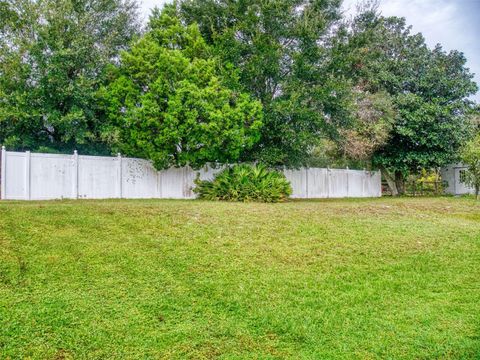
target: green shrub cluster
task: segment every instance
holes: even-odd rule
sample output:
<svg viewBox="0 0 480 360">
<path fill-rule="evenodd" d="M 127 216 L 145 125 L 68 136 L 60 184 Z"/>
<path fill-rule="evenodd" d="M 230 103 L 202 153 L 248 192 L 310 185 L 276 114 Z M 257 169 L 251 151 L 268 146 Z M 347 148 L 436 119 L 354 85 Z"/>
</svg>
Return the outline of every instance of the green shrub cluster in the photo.
<svg viewBox="0 0 480 360">
<path fill-rule="evenodd" d="M 236 201 L 249 202 L 247 201 L 267 202 L 271 203 L 276 202 L 283 201 L 288 198 L 292 191 L 290 184 L 283 174 L 277 171 L 269 169 L 262 165 L 254 165 L 240 164 L 227 168 L 216 175 L 214 179 L 210 181 L 203 181 L 198 178 L 195 180 L 196 187 L 194 191 L 200 199 L 213 200 Z"/>
</svg>

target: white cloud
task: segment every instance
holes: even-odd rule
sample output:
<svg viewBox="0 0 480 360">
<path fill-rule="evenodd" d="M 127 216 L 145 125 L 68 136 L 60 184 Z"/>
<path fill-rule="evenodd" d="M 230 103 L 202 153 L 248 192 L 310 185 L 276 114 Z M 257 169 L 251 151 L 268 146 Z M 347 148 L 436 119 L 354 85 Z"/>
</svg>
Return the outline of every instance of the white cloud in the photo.
<svg viewBox="0 0 480 360">
<path fill-rule="evenodd" d="M 146 18 L 147 20 L 151 10 L 156 6 L 160 8 L 162 8 L 164 4 L 170 1 L 171 0 L 139 0 L 140 4 L 140 5 L 141 14 L 146 21 Z"/>
</svg>

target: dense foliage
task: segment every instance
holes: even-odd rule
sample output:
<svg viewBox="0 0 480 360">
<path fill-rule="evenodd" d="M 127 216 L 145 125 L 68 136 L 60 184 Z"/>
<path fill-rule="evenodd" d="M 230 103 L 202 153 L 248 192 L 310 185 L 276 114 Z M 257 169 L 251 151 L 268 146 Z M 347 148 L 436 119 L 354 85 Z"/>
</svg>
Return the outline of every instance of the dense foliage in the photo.
<svg viewBox="0 0 480 360">
<path fill-rule="evenodd" d="M 223 61 L 231 63 L 239 69 L 241 83 L 254 97 L 262 102 L 264 110 L 264 124 L 260 140 L 252 150 L 244 153 L 243 160 L 255 160 L 274 165 L 298 166 L 305 164 L 309 152 L 322 136 L 326 136 L 339 123 L 349 120 L 349 85 L 329 70 L 329 34 L 340 17 L 340 0 L 288 0 L 266 1 L 249 0 L 243 1 L 215 0 L 179 0 L 179 6 L 183 20 L 187 23 L 198 23 L 203 34 Z"/>
<path fill-rule="evenodd" d="M 125 154 L 151 159 L 157 168 L 188 165 L 198 168 L 208 162 L 226 163 L 238 160 L 242 152 L 252 147 L 258 139 L 262 116 L 261 104 L 239 90 L 235 71 L 221 63 L 219 59 L 211 55 L 211 49 L 204 41 L 196 25 L 183 26 L 175 15 L 175 9 L 169 6 L 162 12 L 156 11 L 151 15 L 148 33 L 133 45 L 131 50 L 122 54 L 120 67 L 113 72 L 114 79 L 102 92 L 111 126 L 107 132 L 114 147 Z"/>
<path fill-rule="evenodd" d="M 468 142 L 462 150 L 461 153 L 461 159 L 464 164 L 468 166 L 468 170 L 466 171 L 464 180 L 466 184 L 473 187 L 478 200 L 480 193 L 480 133 L 475 138 Z"/>
<path fill-rule="evenodd" d="M 262 165 L 253 165 L 241 164 L 226 168 L 216 175 L 212 181 L 202 180 L 197 179 L 194 191 L 200 199 L 212 200 L 239 201 L 245 202 L 249 201 L 270 202 L 277 202 L 282 201 L 288 198 L 292 191 L 290 184 L 283 174 L 274 170 L 270 170 Z"/>
<path fill-rule="evenodd" d="M 458 159 L 459 149 L 474 135 L 472 130 L 478 123 L 478 111 L 468 97 L 478 90 L 461 52 L 445 52 L 440 45 L 430 49 L 421 34 L 413 34 L 405 19 L 381 16 L 369 1 L 350 21 L 341 15 L 341 0 L 278 0 L 274 1 L 180 0 L 153 11 L 146 29 L 140 34 L 135 0 L 0 0 L 0 142 L 12 149 L 40 151 L 70 151 L 74 149 L 91 154 L 119 152 L 152 160 L 157 168 L 187 165 L 199 167 L 206 163 L 260 162 L 270 166 L 293 167 L 319 165 L 380 167 L 394 194 L 402 193 L 407 176 L 425 169 L 435 169 Z"/>
<path fill-rule="evenodd" d="M 350 160 L 367 162 L 372 157 L 375 152 L 385 145 L 388 141 L 394 124 L 395 110 L 391 97 L 386 93 L 381 91 L 373 93 L 356 88 L 353 92 L 355 104 L 352 111 L 353 118 L 351 122 L 337 128 L 337 136 L 333 138 L 337 144 L 341 154 L 336 154 L 336 157 L 343 157 Z"/>
<path fill-rule="evenodd" d="M 423 168 L 434 168 L 442 166 L 454 160 L 461 146 L 471 133 L 471 123 L 467 115 L 473 104 L 466 98 L 477 91 L 473 76 L 465 66 L 466 60 L 462 53 L 457 51 L 445 52 L 439 44 L 433 49 L 428 48 L 421 34 L 411 34 L 411 28 L 407 26 L 404 19 L 392 17 L 386 18 L 379 15 L 373 10 L 367 10 L 356 17 L 348 27 L 339 32 L 334 52 L 337 59 L 334 63 L 336 68 L 352 80 L 355 85 L 370 93 L 386 92 L 394 106 L 396 113 L 387 141 L 376 149 L 372 155 L 373 164 L 380 167 L 395 192 L 403 193 L 403 181 L 409 172 L 416 172 Z"/>
<path fill-rule="evenodd" d="M 10 0 L 1 2 L 0 11 L 0 124 L 0 142 L 12 149 L 22 150 L 71 151 L 75 148 L 88 153 L 109 152 L 100 137 L 100 129 L 104 124 L 104 119 L 100 116 L 96 92 L 105 78 L 105 67 L 116 60 L 121 49 L 126 49 L 132 38 L 138 33 L 139 25 L 136 3 L 129 0 Z"/>
</svg>

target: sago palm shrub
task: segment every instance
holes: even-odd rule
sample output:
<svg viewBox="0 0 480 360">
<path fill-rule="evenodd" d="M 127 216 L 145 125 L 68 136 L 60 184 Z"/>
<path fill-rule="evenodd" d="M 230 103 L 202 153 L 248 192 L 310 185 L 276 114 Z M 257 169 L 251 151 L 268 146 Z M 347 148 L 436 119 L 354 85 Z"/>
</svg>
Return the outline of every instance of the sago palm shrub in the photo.
<svg viewBox="0 0 480 360">
<path fill-rule="evenodd" d="M 262 165 L 254 165 L 240 164 L 225 169 L 215 176 L 213 180 L 209 181 L 207 180 L 203 181 L 197 178 L 195 182 L 196 186 L 194 191 L 200 199 L 213 200 L 236 201 L 246 202 L 250 201 L 267 202 L 276 202 L 283 201 L 291 195 L 292 190 L 290 184 L 283 174 L 277 171 L 269 169 Z"/>
</svg>

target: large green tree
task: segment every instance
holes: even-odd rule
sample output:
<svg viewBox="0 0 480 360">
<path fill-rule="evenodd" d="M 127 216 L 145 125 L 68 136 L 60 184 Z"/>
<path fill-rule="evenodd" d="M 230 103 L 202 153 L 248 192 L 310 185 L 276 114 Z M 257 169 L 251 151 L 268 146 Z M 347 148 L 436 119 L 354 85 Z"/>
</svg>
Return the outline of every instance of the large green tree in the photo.
<svg viewBox="0 0 480 360">
<path fill-rule="evenodd" d="M 14 149 L 70 151 L 74 149 L 90 153 L 109 152 L 99 136 L 103 118 L 99 117 L 96 93 L 105 78 L 105 66 L 118 58 L 119 51 L 126 48 L 131 39 L 138 33 L 137 8 L 135 0 L 7 0 L 0 3 L 1 26 L 0 31 L 0 143 Z"/>
<path fill-rule="evenodd" d="M 340 17 L 340 0 L 244 0 L 240 1 L 220 0 L 178 0 L 178 5 L 184 23 L 197 23 L 207 42 L 212 45 L 216 53 L 223 61 L 231 63 L 239 69 L 240 84 L 264 105 L 264 122 L 260 141 L 249 151 L 244 152 L 243 160 L 257 160 L 274 165 L 298 166 L 305 164 L 312 150 L 321 138 L 329 135 L 337 124 L 348 121 L 350 112 L 350 85 L 334 74 L 327 66 L 329 62 L 330 32 Z"/>
<path fill-rule="evenodd" d="M 438 45 L 432 49 L 427 46 L 421 34 L 413 34 L 402 18 L 379 16 L 374 9 L 361 12 L 349 25 L 340 30 L 332 53 L 335 59 L 332 63 L 338 73 L 351 79 L 352 83 L 370 93 L 387 92 L 396 110 L 394 122 L 387 141 L 373 153 L 372 159 L 374 164 L 381 167 L 383 173 L 394 193 L 404 193 L 404 180 L 407 174 L 423 168 L 437 168 L 454 160 L 459 149 L 471 134 L 471 123 L 467 115 L 473 105 L 467 98 L 478 90 L 466 65 L 466 60 L 462 53 L 456 51 L 446 52 Z"/>
<path fill-rule="evenodd" d="M 258 140 L 262 123 L 262 108 L 260 103 L 241 91 L 236 71 L 229 65 L 221 62 L 219 58 L 212 55 L 212 50 L 205 42 L 196 24 L 184 26 L 177 17 L 175 6 L 167 6 L 162 12 L 155 10 L 150 19 L 148 32 L 138 41 L 134 43 L 130 51 L 122 53 L 119 67 L 112 70 L 113 81 L 101 91 L 111 127 L 107 132 L 114 147 L 125 154 L 151 159 L 157 168 L 188 165 L 197 168 L 209 162 L 227 163 L 237 161 L 242 153 L 249 150 Z"/>
</svg>

